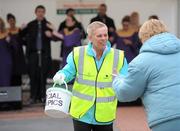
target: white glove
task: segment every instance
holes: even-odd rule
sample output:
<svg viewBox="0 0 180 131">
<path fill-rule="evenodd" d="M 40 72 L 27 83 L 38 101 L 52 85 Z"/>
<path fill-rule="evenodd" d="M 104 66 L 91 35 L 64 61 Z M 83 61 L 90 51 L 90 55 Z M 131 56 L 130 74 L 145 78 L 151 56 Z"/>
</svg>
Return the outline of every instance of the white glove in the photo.
<svg viewBox="0 0 180 131">
<path fill-rule="evenodd" d="M 65 79 L 65 75 L 61 73 L 56 73 L 54 77 L 53 78 L 53 82 L 58 84 L 61 85 L 63 84 Z"/>
</svg>

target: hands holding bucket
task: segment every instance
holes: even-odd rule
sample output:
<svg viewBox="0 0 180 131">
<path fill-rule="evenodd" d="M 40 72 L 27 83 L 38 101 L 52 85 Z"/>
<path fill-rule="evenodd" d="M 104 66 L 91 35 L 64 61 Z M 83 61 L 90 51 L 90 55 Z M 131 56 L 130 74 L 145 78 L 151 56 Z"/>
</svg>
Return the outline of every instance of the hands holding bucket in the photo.
<svg viewBox="0 0 180 131">
<path fill-rule="evenodd" d="M 64 79 L 65 79 L 65 75 L 63 74 L 59 74 L 57 73 L 53 78 L 54 84 L 52 88 L 47 89 L 46 94 L 47 95 L 46 99 L 45 114 L 46 114 L 51 117 L 58 118 L 64 118 L 68 116 L 69 116 L 69 108 L 71 100 L 72 94 L 69 90 L 68 92 L 68 87 Z M 65 84 L 66 89 L 63 88 L 62 84 Z"/>
<path fill-rule="evenodd" d="M 68 92 L 68 87 L 66 82 L 65 81 L 65 75 L 61 73 L 56 73 L 54 77 L 53 78 L 54 85 L 53 86 L 54 88 L 56 84 L 63 85 L 61 84 L 65 84 L 66 89 Z"/>
<path fill-rule="evenodd" d="M 61 85 L 64 83 L 66 82 L 64 82 L 65 78 L 65 75 L 61 73 L 56 73 L 54 77 L 53 78 L 53 82 L 58 84 Z"/>
</svg>

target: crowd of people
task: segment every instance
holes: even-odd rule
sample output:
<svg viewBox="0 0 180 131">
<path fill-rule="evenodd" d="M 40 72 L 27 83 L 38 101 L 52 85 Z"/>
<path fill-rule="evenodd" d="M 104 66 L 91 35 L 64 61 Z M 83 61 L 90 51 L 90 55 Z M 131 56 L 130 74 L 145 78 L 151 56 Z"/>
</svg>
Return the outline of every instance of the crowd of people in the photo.
<svg viewBox="0 0 180 131">
<path fill-rule="evenodd" d="M 26 25 L 24 24 L 20 27 L 16 27 L 16 18 L 12 13 L 7 14 L 7 23 L 10 25 L 6 29 L 5 22 L 1 17 L 0 22 L 0 45 L 1 49 L 0 62 L 1 60 L 0 69 L 0 86 L 17 86 L 22 84 L 22 74 L 28 74 L 30 79 L 30 88 L 31 96 L 30 103 L 43 102 L 45 99 L 46 81 L 48 74 L 52 67 L 51 50 L 51 41 L 61 41 L 60 47 L 61 51 L 60 56 L 62 59 L 59 69 L 65 66 L 67 62 L 66 61 L 68 54 L 72 51 L 74 47 L 82 45 L 82 40 L 86 39 L 87 35 L 81 22 L 78 21 L 75 17 L 75 10 L 71 8 L 66 10 L 66 16 L 65 20 L 61 22 L 58 29 L 55 29 L 54 25 L 45 18 L 46 10 L 44 6 L 40 5 L 35 8 L 35 12 L 36 18 L 30 22 Z M 106 15 L 107 8 L 106 4 L 100 4 L 97 11 L 98 11 L 97 16 L 96 16 L 90 20 L 90 23 L 97 21 L 103 22 L 108 28 L 108 39 L 112 46 L 125 51 L 125 55 L 126 56 L 128 64 L 138 53 L 141 45 L 138 36 L 138 31 L 140 26 L 139 21 L 139 14 L 135 12 L 128 16 L 125 16 L 122 20 L 122 29 L 116 29 L 113 19 Z"/>
</svg>

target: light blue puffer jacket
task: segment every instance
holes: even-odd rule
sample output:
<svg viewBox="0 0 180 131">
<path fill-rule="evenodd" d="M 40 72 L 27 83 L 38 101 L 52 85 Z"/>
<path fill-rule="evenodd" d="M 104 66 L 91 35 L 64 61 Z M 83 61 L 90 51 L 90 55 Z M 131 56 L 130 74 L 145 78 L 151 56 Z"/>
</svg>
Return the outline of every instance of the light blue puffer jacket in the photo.
<svg viewBox="0 0 180 131">
<path fill-rule="evenodd" d="M 124 102 L 135 100 L 139 97 L 141 97 L 147 114 L 148 122 L 150 127 L 165 121 L 176 118 L 180 118 L 180 40 L 175 36 L 169 33 L 163 33 L 154 36 L 147 40 L 143 45 L 140 51 L 140 53 L 129 65 L 128 71 L 128 75 L 124 77 L 125 76 L 120 76 L 116 77 L 113 83 L 113 87 L 118 97 L 119 101 Z"/>
</svg>

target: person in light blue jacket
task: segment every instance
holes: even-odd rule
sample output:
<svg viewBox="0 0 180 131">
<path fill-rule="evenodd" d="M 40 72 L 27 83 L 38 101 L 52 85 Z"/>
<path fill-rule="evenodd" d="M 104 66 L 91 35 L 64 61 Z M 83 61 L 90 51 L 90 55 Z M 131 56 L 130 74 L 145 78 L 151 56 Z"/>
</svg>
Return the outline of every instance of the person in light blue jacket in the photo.
<svg viewBox="0 0 180 131">
<path fill-rule="evenodd" d="M 180 40 L 174 35 L 168 32 L 166 26 L 162 21 L 153 19 L 145 22 L 140 29 L 139 36 L 143 44 L 140 50 L 140 54 L 129 64 L 128 71 L 127 75 L 118 75 L 113 82 L 113 87 L 120 102 L 127 102 L 135 100 L 139 97 L 141 98 L 146 112 L 149 126 L 152 131 L 180 131 Z"/>
</svg>

